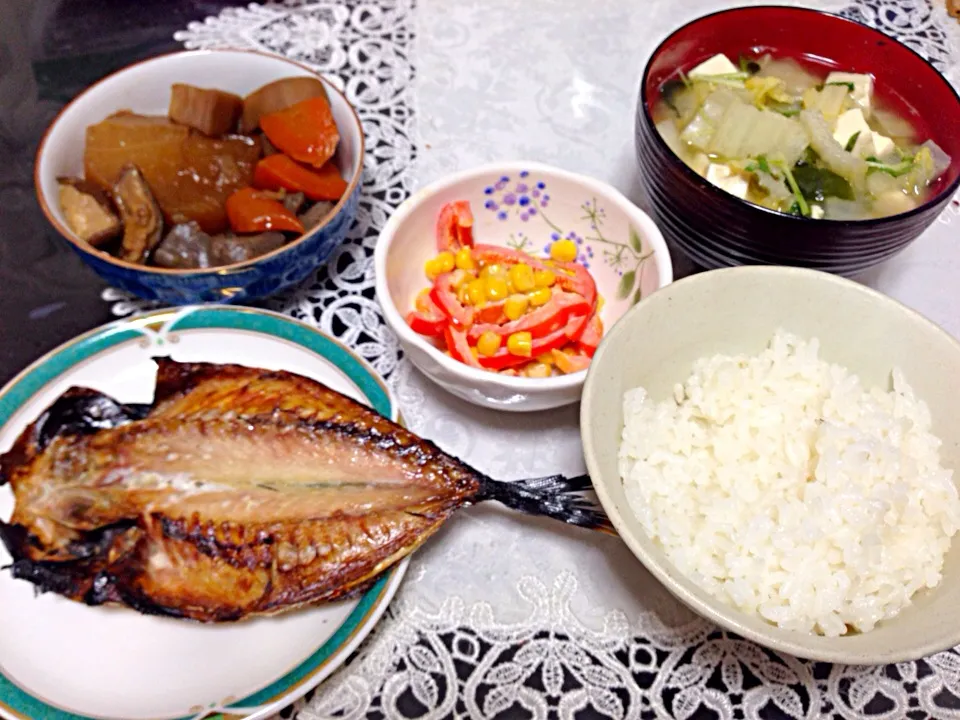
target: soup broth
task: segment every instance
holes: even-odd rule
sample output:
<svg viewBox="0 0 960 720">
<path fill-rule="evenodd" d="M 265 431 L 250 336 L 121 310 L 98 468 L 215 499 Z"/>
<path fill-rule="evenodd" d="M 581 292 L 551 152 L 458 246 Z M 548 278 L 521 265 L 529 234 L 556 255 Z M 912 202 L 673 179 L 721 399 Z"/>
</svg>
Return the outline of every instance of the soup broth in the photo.
<svg viewBox="0 0 960 720">
<path fill-rule="evenodd" d="M 717 187 L 744 200 L 776 211 L 815 219 L 860 220 L 890 216 L 910 211 L 922 204 L 951 160 L 931 138 L 921 138 L 910 119 L 876 95 L 873 76 L 810 66 L 767 53 L 759 56 L 741 55 L 736 64 L 720 53 L 664 83 L 652 113 L 662 139 L 689 167 Z"/>
</svg>

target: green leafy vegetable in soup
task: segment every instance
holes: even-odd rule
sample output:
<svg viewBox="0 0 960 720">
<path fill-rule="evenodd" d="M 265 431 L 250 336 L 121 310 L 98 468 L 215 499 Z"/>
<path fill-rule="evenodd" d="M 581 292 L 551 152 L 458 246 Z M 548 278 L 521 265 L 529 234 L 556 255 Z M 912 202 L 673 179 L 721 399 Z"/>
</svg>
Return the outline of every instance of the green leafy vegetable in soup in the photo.
<svg viewBox="0 0 960 720">
<path fill-rule="evenodd" d="M 931 139 L 919 144 L 909 121 L 876 104 L 872 76 L 834 71 L 824 77 L 815 75 L 794 60 L 740 55 L 736 64 L 720 53 L 663 84 L 654 112 L 657 129 L 668 146 L 692 169 L 714 185 L 742 199 L 781 212 L 813 218 L 852 220 L 882 217 L 902 213 L 920 205 L 930 187 L 950 165 L 950 158 Z"/>
</svg>

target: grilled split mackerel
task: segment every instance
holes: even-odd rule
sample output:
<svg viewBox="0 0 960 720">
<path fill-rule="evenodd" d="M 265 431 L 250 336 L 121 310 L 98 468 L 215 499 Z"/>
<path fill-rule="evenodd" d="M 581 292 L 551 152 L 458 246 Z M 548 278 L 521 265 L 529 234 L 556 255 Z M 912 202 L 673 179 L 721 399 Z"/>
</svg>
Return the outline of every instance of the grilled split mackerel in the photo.
<svg viewBox="0 0 960 720">
<path fill-rule="evenodd" d="M 0 484 L 11 484 L 16 504 L 9 523 L 0 522 L 0 536 L 13 558 L 12 575 L 33 583 L 42 592 L 52 592 L 90 605 L 119 604 L 144 612 L 208 622 L 233 621 L 341 598 L 365 589 L 377 576 L 421 545 L 456 509 L 485 500 L 497 500 L 515 509 L 590 528 L 610 530 L 607 519 L 578 494 L 590 481 L 552 477 L 512 483 L 496 482 L 372 410 L 308 378 L 286 372 L 204 363 L 187 364 L 160 358 L 153 404 L 127 405 L 85 387 L 69 389 L 23 432 L 9 452 L 0 457 Z"/>
</svg>

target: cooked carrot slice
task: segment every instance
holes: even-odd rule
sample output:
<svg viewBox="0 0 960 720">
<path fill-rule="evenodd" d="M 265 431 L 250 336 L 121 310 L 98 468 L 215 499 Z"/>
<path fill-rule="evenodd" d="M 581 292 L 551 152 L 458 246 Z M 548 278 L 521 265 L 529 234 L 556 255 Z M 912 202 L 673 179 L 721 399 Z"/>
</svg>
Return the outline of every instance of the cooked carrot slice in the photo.
<svg viewBox="0 0 960 720">
<path fill-rule="evenodd" d="M 318 168 L 323 166 L 335 153 L 339 140 L 339 133 L 327 98 L 322 95 L 304 100 L 281 111 L 260 116 L 260 127 L 274 146 L 293 159 Z"/>
<path fill-rule="evenodd" d="M 252 188 L 244 188 L 232 194 L 226 201 L 226 211 L 232 230 L 237 233 L 257 233 L 269 230 L 304 232 L 304 227 L 297 217 L 279 202 Z"/>
<path fill-rule="evenodd" d="M 261 159 L 256 166 L 254 177 L 254 185 L 259 188 L 271 190 L 282 189 L 293 192 L 303 192 L 306 197 L 313 201 L 328 200 L 334 201 L 340 199 L 347 187 L 336 166 L 331 160 L 318 169 L 311 169 L 304 167 L 285 155 L 276 154 Z"/>
</svg>

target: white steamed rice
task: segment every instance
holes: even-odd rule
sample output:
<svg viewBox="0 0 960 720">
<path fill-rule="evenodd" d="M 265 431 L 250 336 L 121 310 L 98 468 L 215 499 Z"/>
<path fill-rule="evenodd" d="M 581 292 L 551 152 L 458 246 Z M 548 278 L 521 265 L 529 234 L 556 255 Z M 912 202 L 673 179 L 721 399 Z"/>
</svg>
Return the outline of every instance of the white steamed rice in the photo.
<svg viewBox="0 0 960 720">
<path fill-rule="evenodd" d="M 631 508 L 645 529 L 682 573 L 718 599 L 789 630 L 835 636 L 852 631 L 865 632 L 904 609 L 917 591 L 939 584 L 944 557 L 960 521 L 960 501 L 950 472 L 939 465 L 939 440 L 930 432 L 931 422 L 927 404 L 917 398 L 898 369 L 893 370 L 893 390 L 864 389 L 857 375 L 818 358 L 819 344 L 778 331 L 768 348 L 757 356 L 715 356 L 698 360 L 689 379 L 675 387 L 674 399 L 655 404 L 641 387 L 626 392 L 624 399 L 624 427 L 619 457 L 620 471 Z"/>
</svg>

